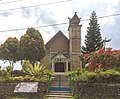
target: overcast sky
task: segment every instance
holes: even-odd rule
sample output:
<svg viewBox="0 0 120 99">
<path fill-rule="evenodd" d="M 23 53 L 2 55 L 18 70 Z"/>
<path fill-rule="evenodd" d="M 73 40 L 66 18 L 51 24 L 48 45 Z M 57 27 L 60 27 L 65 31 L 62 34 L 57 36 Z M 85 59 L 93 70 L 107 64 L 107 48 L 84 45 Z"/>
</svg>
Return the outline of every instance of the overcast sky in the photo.
<svg viewBox="0 0 120 99">
<path fill-rule="evenodd" d="M 26 30 L 8 31 L 7 30 L 23 28 L 32 27 L 44 26 L 46 25 L 64 23 L 68 23 L 68 17 L 72 18 L 75 12 L 77 12 L 78 17 L 81 17 L 82 31 L 81 33 L 82 37 L 82 45 L 84 45 L 84 38 L 86 34 L 86 29 L 89 25 L 88 26 L 89 21 L 82 21 L 90 18 L 92 11 L 95 11 L 98 17 L 103 16 L 107 16 L 115 14 L 120 13 L 120 0 L 0 0 L 0 44 L 4 42 L 8 37 L 17 37 L 19 40 L 21 36 L 25 34 Z M 107 42 L 107 47 L 111 47 L 114 49 L 120 49 L 120 23 L 120 16 L 118 15 L 119 16 L 115 16 L 98 19 L 98 21 L 100 25 L 102 38 L 104 39 L 106 36 L 108 39 L 112 39 L 108 44 Z M 47 27 L 38 28 L 43 37 L 45 43 L 52 37 L 60 30 L 67 36 L 68 36 L 68 24 L 64 24 L 64 25 L 51 26 Z M 34 6 L 34 7 L 28 7 L 30 6 Z M 15 9 L 13 10 L 8 10 L 10 9 Z M 39 5 L 37 6 L 34 5 Z"/>
</svg>

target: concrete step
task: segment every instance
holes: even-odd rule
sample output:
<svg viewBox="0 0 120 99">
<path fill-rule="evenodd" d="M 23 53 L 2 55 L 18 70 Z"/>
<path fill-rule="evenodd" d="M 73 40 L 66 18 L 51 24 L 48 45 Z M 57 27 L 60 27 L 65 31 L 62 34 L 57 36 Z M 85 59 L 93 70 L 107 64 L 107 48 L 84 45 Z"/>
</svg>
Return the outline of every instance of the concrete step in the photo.
<svg viewBox="0 0 120 99">
<path fill-rule="evenodd" d="M 69 98 L 57 97 L 47 97 L 44 99 L 72 99 L 74 98 Z"/>
<path fill-rule="evenodd" d="M 51 91 L 47 94 L 46 98 L 47 96 L 47 99 L 72 99 L 72 96 L 70 92 L 62 91 Z"/>
</svg>

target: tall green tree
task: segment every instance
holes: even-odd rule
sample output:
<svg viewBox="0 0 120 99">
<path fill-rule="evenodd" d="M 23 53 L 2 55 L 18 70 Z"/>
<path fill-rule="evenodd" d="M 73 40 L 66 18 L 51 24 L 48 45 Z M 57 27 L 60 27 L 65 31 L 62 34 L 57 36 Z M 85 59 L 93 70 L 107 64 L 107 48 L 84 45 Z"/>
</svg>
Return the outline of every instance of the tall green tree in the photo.
<svg viewBox="0 0 120 99">
<path fill-rule="evenodd" d="M 0 47 L 0 53 L 1 57 L 0 58 L 3 60 L 8 60 L 10 64 L 10 67 L 11 65 L 13 70 L 13 64 L 20 59 L 18 59 L 18 48 L 19 40 L 15 37 L 11 38 L 13 37 L 9 37 Z"/>
<path fill-rule="evenodd" d="M 39 63 L 41 60 L 45 55 L 45 48 L 43 39 L 39 31 L 33 28 L 28 28 L 26 32 L 26 34 L 25 34 L 20 38 L 19 49 L 20 53 L 21 53 L 19 58 L 22 60 L 29 60 L 32 65 L 34 66 L 34 63 L 38 61 Z"/>
<path fill-rule="evenodd" d="M 101 48 L 102 46 L 103 48 L 103 42 L 100 31 L 100 25 L 98 23 L 97 16 L 95 12 L 96 11 L 93 11 L 90 18 L 89 27 L 87 27 L 87 35 L 85 37 L 85 46 L 82 47 L 82 52 L 85 53 L 89 53 L 97 50 Z"/>
</svg>

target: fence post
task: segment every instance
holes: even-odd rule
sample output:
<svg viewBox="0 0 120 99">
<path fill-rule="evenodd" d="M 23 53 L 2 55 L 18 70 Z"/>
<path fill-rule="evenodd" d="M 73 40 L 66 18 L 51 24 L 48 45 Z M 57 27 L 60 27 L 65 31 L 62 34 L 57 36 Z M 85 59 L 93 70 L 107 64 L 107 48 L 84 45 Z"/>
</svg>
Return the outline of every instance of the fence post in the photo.
<svg viewBox="0 0 120 99">
<path fill-rule="evenodd" d="M 72 78 L 72 74 L 70 77 L 70 90 L 72 93 L 72 87 L 73 83 Z"/>
<path fill-rule="evenodd" d="M 61 75 L 59 75 L 59 89 L 61 85 Z"/>
<path fill-rule="evenodd" d="M 50 90 L 50 81 L 51 75 L 48 75 L 48 90 Z"/>
</svg>

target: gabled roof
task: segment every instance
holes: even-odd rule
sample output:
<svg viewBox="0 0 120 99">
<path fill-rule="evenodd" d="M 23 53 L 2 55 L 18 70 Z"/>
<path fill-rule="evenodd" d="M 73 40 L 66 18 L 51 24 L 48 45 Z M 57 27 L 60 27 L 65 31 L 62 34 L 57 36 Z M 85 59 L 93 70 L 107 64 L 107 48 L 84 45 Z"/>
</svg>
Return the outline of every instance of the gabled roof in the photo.
<svg viewBox="0 0 120 99">
<path fill-rule="evenodd" d="M 54 44 L 52 43 L 59 39 L 62 38 L 66 39 L 68 41 L 70 40 L 59 30 L 56 34 L 56 35 L 51 38 L 46 44 L 46 47 L 48 47 L 52 44 Z"/>
</svg>

